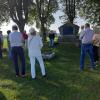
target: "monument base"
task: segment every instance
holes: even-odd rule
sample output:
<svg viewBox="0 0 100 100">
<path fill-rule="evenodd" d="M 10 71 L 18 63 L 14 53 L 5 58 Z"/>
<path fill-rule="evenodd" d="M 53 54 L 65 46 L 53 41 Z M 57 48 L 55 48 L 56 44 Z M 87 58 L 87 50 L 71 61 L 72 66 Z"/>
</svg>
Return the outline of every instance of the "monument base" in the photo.
<svg viewBox="0 0 100 100">
<path fill-rule="evenodd" d="M 79 40 L 77 36 L 73 35 L 63 35 L 61 36 L 60 36 L 58 40 L 60 41 L 58 42 L 78 42 Z"/>
</svg>

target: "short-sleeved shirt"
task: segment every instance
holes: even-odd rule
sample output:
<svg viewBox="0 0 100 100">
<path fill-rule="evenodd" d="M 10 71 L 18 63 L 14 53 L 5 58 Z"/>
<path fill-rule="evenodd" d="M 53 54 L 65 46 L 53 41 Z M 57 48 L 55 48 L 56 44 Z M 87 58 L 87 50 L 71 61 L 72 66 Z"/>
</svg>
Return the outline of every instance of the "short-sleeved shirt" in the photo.
<svg viewBox="0 0 100 100">
<path fill-rule="evenodd" d="M 22 46 L 23 44 L 23 37 L 21 33 L 17 31 L 12 31 L 14 32 L 10 33 L 9 38 L 10 42 L 10 46 L 13 47 L 18 46 Z"/>
<path fill-rule="evenodd" d="M 94 34 L 94 31 L 89 28 L 86 28 L 80 35 L 80 37 L 79 37 L 82 42 L 82 44 L 87 44 L 92 43 L 92 39 Z"/>
</svg>

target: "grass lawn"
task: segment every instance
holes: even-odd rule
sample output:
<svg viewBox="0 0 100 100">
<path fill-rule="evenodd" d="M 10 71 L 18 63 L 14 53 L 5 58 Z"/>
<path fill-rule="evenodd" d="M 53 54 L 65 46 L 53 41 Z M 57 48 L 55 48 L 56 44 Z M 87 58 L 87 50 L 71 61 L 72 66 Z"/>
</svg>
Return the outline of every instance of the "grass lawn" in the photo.
<svg viewBox="0 0 100 100">
<path fill-rule="evenodd" d="M 37 75 L 37 79 L 36 80 L 32 80 L 30 74 L 30 68 L 29 59 L 26 54 L 26 69 L 27 77 L 25 78 L 16 78 L 11 60 L 8 59 L 7 54 L 4 54 L 4 59 L 2 60 L 0 60 L 0 100 L 100 100 L 100 67 L 97 67 L 96 70 L 91 72 L 88 67 L 89 66 L 88 59 L 87 57 L 85 65 L 85 70 L 84 72 L 80 72 L 79 69 L 79 63 L 80 49 L 72 45 L 63 44 L 54 49 L 57 55 L 55 59 L 49 61 L 45 61 L 46 71 L 47 69 L 48 74 L 46 78 L 42 78 L 38 64 L 36 64 Z"/>
</svg>

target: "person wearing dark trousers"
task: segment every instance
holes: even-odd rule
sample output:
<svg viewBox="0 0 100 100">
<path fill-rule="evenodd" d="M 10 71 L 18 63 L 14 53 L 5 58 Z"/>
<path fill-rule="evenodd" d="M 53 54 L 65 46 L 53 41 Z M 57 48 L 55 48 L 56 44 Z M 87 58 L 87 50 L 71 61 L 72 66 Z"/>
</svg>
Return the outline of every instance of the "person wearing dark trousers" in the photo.
<svg viewBox="0 0 100 100">
<path fill-rule="evenodd" d="M 0 59 L 2 59 L 2 47 L 0 43 Z"/>
<path fill-rule="evenodd" d="M 99 54 L 98 53 L 99 47 L 94 45 L 93 48 L 94 57 L 94 61 L 96 64 L 99 60 Z"/>
<path fill-rule="evenodd" d="M 93 40 L 93 47 L 94 57 L 94 61 L 96 65 L 97 65 L 97 64 L 99 60 L 99 53 L 100 41 L 100 32 L 98 27 L 94 27 L 94 30 L 93 28 L 95 35 L 94 33 Z"/>
<path fill-rule="evenodd" d="M 54 41 L 55 37 L 55 33 L 52 29 L 52 31 L 50 31 L 49 35 L 50 45 L 49 43 L 50 47 L 54 47 Z"/>
<path fill-rule="evenodd" d="M 12 58 L 14 63 L 16 75 L 16 77 L 20 76 L 19 65 L 18 61 L 20 60 L 21 64 L 21 76 L 24 77 L 25 77 L 25 59 L 23 47 L 22 48 L 23 42 L 23 38 L 22 33 L 18 32 L 18 28 L 15 24 L 13 27 L 12 25 L 12 31 L 9 36 L 10 43 L 11 47 Z"/>
<path fill-rule="evenodd" d="M 20 47 L 12 47 L 13 60 L 14 62 L 15 67 L 16 75 L 19 75 L 19 71 L 18 62 L 18 56 L 21 62 L 21 67 L 22 65 L 21 70 L 21 75 L 25 75 L 25 60 L 23 48 L 19 46 Z"/>
<path fill-rule="evenodd" d="M 93 30 L 90 29 L 90 24 L 86 23 L 85 26 L 85 31 L 84 29 L 83 33 L 80 34 L 80 39 L 82 42 L 81 47 L 81 51 L 80 64 L 80 70 L 83 71 L 84 69 L 84 63 L 86 54 L 88 53 L 90 58 L 90 68 L 92 71 L 95 67 L 93 54 L 93 50 L 92 39 L 94 34 Z"/>
</svg>

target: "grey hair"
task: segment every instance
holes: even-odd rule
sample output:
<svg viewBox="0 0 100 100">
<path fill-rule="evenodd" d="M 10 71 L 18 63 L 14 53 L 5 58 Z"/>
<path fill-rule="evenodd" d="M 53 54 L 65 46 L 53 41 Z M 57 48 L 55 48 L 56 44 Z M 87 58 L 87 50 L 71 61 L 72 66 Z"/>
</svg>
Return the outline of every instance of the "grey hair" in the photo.
<svg viewBox="0 0 100 100">
<path fill-rule="evenodd" d="M 36 31 L 32 26 L 29 30 L 29 33 L 32 35 L 36 35 Z"/>
</svg>

